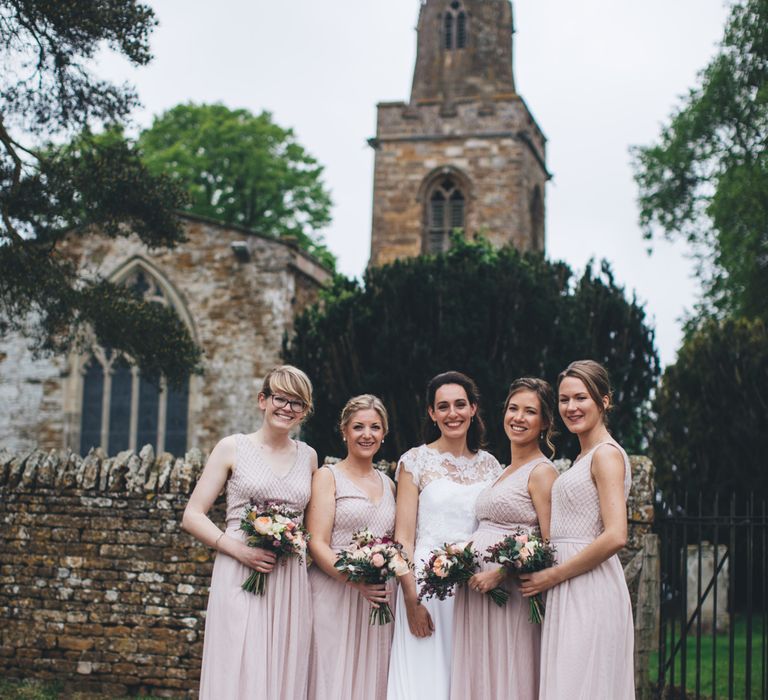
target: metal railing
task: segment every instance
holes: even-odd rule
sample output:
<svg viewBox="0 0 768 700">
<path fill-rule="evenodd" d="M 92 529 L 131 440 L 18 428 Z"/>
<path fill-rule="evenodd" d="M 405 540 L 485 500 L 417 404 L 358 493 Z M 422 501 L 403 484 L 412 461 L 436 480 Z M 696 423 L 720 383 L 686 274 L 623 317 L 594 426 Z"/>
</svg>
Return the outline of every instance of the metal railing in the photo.
<svg viewBox="0 0 768 700">
<path fill-rule="evenodd" d="M 768 699 L 768 655 L 766 615 L 768 568 L 768 521 L 766 503 L 752 498 L 740 500 L 733 496 L 723 500 L 718 494 L 710 499 L 700 494 L 694 497 L 688 495 L 661 503 L 657 513 L 655 528 L 660 540 L 660 609 L 657 666 L 655 683 L 658 696 L 664 698 L 691 698 Z"/>
</svg>

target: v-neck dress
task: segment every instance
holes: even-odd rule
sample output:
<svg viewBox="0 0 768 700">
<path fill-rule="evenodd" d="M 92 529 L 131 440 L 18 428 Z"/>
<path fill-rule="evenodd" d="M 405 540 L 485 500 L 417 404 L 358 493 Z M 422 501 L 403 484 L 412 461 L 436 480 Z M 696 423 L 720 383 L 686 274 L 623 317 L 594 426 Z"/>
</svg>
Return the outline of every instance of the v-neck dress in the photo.
<svg viewBox="0 0 768 700">
<path fill-rule="evenodd" d="M 309 700 L 382 700 L 386 697 L 388 665 L 394 625 L 369 625 L 371 605 L 356 589 L 327 575 L 314 564 L 309 573 L 314 611 L 310 663 Z M 332 549 L 338 552 L 350 545 L 355 532 L 368 527 L 376 537 L 394 536 L 395 502 L 392 482 L 383 474 L 378 472 L 381 482 L 381 498 L 375 503 L 336 465 L 327 465 L 335 480 L 335 515 L 330 544 Z M 388 581 L 391 605 L 394 611 L 395 580 Z"/>
<path fill-rule="evenodd" d="M 267 578 L 265 594 L 261 596 L 242 590 L 241 585 L 253 571 L 220 551 L 215 558 L 207 610 L 200 688 L 200 698 L 207 700 L 248 700 L 259 697 L 275 700 L 302 700 L 306 698 L 311 627 L 311 602 L 306 563 L 292 557 L 281 559 Z M 312 449 L 298 440 L 296 459 L 290 470 L 282 476 L 276 475 L 256 444 L 246 436 L 235 435 L 236 458 L 226 491 L 226 536 L 245 541 L 245 535 L 240 529 L 240 520 L 246 506 L 252 503 L 278 502 L 303 515 L 311 493 Z"/>
<path fill-rule="evenodd" d="M 634 637 L 631 603 L 622 567 L 617 555 L 613 555 L 589 571 L 562 582 L 548 591 L 542 634 L 540 700 L 635 700 L 633 661 Z M 604 530 L 598 493 L 591 471 L 592 459 L 596 450 L 606 444 L 620 451 L 624 462 L 624 500 L 628 497 L 631 481 L 630 463 L 627 455 L 619 445 L 611 441 L 601 443 L 575 461 L 571 467 L 555 481 L 552 491 L 551 538 L 557 549 L 556 557 L 559 563 L 566 562 L 594 541 Z"/>
<path fill-rule="evenodd" d="M 529 622 L 529 605 L 512 579 L 507 578 L 500 586 L 510 594 L 505 607 L 498 607 L 488 595 L 470 590 L 468 586 L 462 586 L 456 593 L 454 609 L 454 628 L 451 687 L 451 700 L 511 698 L 518 700 L 534 700 L 538 699 L 539 671 L 540 625 Z M 481 571 L 496 570 L 500 565 L 483 561 L 488 548 L 519 529 L 529 533 L 538 527 L 537 515 L 528 490 L 529 476 L 538 465 L 546 465 L 554 471 L 553 463 L 540 456 L 483 490 L 478 497 L 475 508 L 479 526 L 472 536 L 473 549 L 478 553 Z"/>
</svg>

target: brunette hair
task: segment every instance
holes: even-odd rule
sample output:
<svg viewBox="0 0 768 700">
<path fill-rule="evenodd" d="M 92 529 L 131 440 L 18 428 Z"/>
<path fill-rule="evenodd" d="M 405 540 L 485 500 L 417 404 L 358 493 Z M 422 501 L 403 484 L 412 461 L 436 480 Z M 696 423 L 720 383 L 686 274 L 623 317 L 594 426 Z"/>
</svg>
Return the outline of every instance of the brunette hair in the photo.
<svg viewBox="0 0 768 700">
<path fill-rule="evenodd" d="M 379 414 L 381 421 L 384 434 L 386 435 L 389 429 L 388 420 L 388 413 L 382 401 L 374 395 L 370 394 L 363 394 L 350 398 L 342 410 L 339 422 L 339 430 L 342 434 L 355 413 L 361 410 L 373 409 Z"/>
<path fill-rule="evenodd" d="M 310 414 L 313 408 L 312 399 L 313 388 L 309 377 L 301 370 L 291 365 L 281 365 L 270 370 L 264 378 L 262 385 L 261 394 L 266 397 L 271 396 L 275 391 L 299 398 L 306 404 L 306 415 Z"/>
<path fill-rule="evenodd" d="M 553 389 L 547 381 L 539 378 L 522 377 L 514 380 L 511 384 L 503 406 L 505 412 L 513 396 L 521 391 L 527 390 L 533 392 L 539 400 L 541 414 L 544 424 L 543 438 L 539 440 L 549 451 L 552 458 L 556 452 L 552 439 L 556 434 L 554 417 L 555 413 L 555 402 Z"/>
<path fill-rule="evenodd" d="M 572 362 L 559 374 L 557 382 L 558 388 L 566 377 L 572 377 L 582 380 L 590 396 L 597 405 L 598 409 L 603 416 L 603 421 L 607 423 L 607 414 L 613 407 L 613 395 L 607 370 L 598 362 L 586 359 Z M 604 407 L 603 400 L 606 396 L 608 400 L 608 406 Z"/>
<path fill-rule="evenodd" d="M 480 394 L 476 384 L 469 376 L 457 371 L 448 371 L 437 375 L 431 379 L 427 386 L 426 395 L 426 405 L 434 409 L 435 398 L 437 390 L 441 387 L 448 384 L 456 384 L 463 388 L 470 404 L 478 407 L 467 433 L 467 446 L 470 451 L 475 453 L 486 444 L 486 428 L 480 413 Z M 424 443 L 432 443 L 441 436 L 441 432 L 427 414 L 424 420 L 422 432 Z"/>
</svg>

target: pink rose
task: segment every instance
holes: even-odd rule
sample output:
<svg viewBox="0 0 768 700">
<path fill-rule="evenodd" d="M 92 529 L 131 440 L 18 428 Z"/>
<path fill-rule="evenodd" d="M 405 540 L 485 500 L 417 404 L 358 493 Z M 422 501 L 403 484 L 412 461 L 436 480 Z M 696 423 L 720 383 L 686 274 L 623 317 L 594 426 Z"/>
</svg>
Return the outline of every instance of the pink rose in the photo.
<svg viewBox="0 0 768 700">
<path fill-rule="evenodd" d="M 264 535 L 269 534 L 271 529 L 272 523 L 272 519 L 267 516 L 262 516 L 255 519 L 253 523 L 254 528 L 259 534 Z"/>
<path fill-rule="evenodd" d="M 379 553 L 375 553 L 371 558 L 371 562 L 373 566 L 377 568 L 381 568 L 385 566 L 386 561 L 383 555 Z"/>
</svg>

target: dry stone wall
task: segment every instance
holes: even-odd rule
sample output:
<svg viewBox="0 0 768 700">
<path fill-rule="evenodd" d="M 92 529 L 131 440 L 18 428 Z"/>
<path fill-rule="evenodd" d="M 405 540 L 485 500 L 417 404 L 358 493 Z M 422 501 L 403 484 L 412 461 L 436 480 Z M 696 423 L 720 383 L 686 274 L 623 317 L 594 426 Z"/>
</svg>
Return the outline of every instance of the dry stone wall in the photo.
<svg viewBox="0 0 768 700">
<path fill-rule="evenodd" d="M 0 672 L 4 678 L 56 679 L 69 689 L 113 695 L 146 694 L 162 697 L 196 697 L 201 660 L 205 610 L 214 553 L 180 530 L 182 510 L 203 466 L 203 455 L 195 448 L 179 459 L 166 453 L 156 456 L 148 445 L 137 454 L 128 450 L 108 459 L 96 449 L 83 458 L 71 452 L 35 450 L 21 453 L 0 449 Z M 633 484 L 629 502 L 630 540 L 621 557 L 624 563 L 633 561 L 652 525 L 653 466 L 648 458 L 632 457 Z M 223 502 L 218 502 L 211 516 L 223 525 Z"/>
<path fill-rule="evenodd" d="M 165 453 L 156 459 L 149 445 L 138 454 L 127 451 L 107 460 L 95 450 L 84 458 L 71 453 L 35 451 L 23 454 L 0 453 L 0 518 L 0 667 L 4 678 L 56 679 L 72 690 L 84 690 L 114 695 L 195 696 L 199 677 L 205 609 L 213 554 L 180 529 L 181 514 L 202 465 L 201 453 L 194 449 L 178 460 Z M 220 504 L 213 513 L 214 520 L 224 520 Z"/>
</svg>

